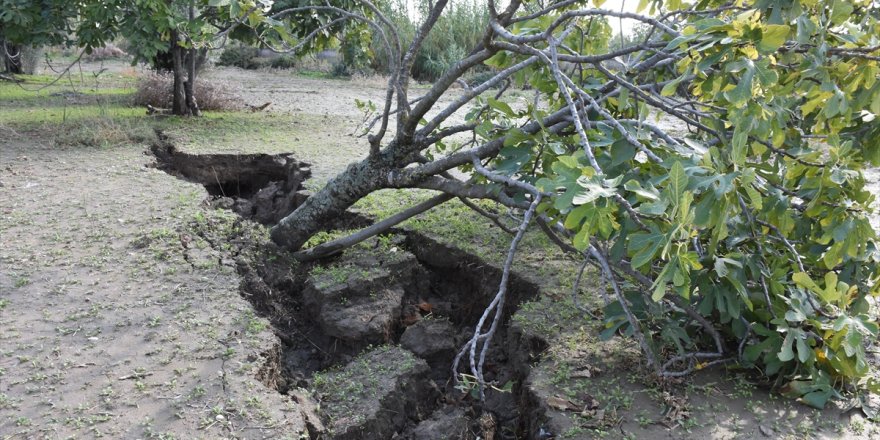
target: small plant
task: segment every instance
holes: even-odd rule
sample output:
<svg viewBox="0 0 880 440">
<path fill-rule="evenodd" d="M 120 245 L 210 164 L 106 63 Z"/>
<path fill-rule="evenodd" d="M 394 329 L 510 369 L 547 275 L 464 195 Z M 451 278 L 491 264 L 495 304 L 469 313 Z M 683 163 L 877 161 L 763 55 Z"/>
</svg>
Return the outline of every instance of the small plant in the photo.
<svg viewBox="0 0 880 440">
<path fill-rule="evenodd" d="M 204 396 L 206 393 L 204 386 L 200 385 L 196 385 L 190 393 L 189 397 L 195 399 L 193 398 L 198 398 Z"/>
<path fill-rule="evenodd" d="M 479 383 L 476 377 L 468 374 L 460 373 L 459 375 L 459 379 L 455 387 L 456 389 L 464 394 L 469 395 L 474 399 L 479 400 L 480 398 L 480 394 Z M 513 388 L 513 382 L 507 382 L 500 388 L 490 384 L 487 384 L 488 387 L 498 392 L 505 393 L 510 393 Z"/>
<path fill-rule="evenodd" d="M 266 322 L 256 317 L 251 317 L 248 321 L 246 328 L 247 334 L 257 334 L 263 331 L 267 328 Z"/>
<path fill-rule="evenodd" d="M 551 379 L 551 383 L 555 385 L 559 385 L 564 383 L 571 379 L 571 367 L 568 363 L 564 362 L 559 362 L 556 366 L 554 373 Z"/>
<path fill-rule="evenodd" d="M 636 422 L 638 423 L 640 427 L 644 428 L 654 423 L 654 420 L 647 416 L 647 414 L 643 411 L 639 413 L 639 414 L 636 418 Z"/>
<path fill-rule="evenodd" d="M 18 405 L 12 398 L 5 394 L 0 394 L 0 409 L 12 409 L 17 408 Z"/>
</svg>

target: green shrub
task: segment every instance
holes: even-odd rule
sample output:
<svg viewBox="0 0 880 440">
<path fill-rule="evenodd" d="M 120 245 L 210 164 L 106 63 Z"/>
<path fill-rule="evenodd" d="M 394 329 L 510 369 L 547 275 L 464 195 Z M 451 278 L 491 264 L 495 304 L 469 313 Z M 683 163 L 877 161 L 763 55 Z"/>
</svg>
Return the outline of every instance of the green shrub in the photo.
<svg viewBox="0 0 880 440">
<path fill-rule="evenodd" d="M 413 63 L 413 76 L 416 80 L 433 82 L 454 63 L 466 56 L 469 51 L 479 44 L 488 24 L 488 13 L 484 4 L 476 0 L 463 1 L 449 5 L 441 16 L 431 33 L 426 38 Z M 415 34 L 416 26 L 412 21 L 406 3 L 401 1 L 387 3 L 383 7 L 383 11 L 395 24 L 406 48 Z M 374 37 L 371 50 L 374 54 L 371 68 L 377 72 L 388 73 L 388 61 L 385 47 L 380 39 Z M 422 12 L 426 6 L 422 4 L 418 7 Z"/>
<path fill-rule="evenodd" d="M 291 69 L 296 67 L 298 59 L 294 56 L 285 54 L 271 60 L 270 63 L 270 67 L 280 69 Z"/>
<path fill-rule="evenodd" d="M 349 77 L 352 75 L 351 71 L 349 67 L 346 63 L 342 62 L 338 62 L 333 64 L 331 72 L 331 76 L 336 77 Z"/>
<path fill-rule="evenodd" d="M 229 46 L 224 49 L 219 58 L 217 64 L 223 66 L 233 66 L 245 69 L 256 69 L 262 66 L 259 60 L 259 49 L 248 46 Z"/>
<path fill-rule="evenodd" d="M 498 72 L 491 70 L 486 70 L 475 73 L 465 78 L 465 81 L 470 88 L 476 87 L 493 78 Z M 495 86 L 496 89 L 500 84 Z"/>
</svg>

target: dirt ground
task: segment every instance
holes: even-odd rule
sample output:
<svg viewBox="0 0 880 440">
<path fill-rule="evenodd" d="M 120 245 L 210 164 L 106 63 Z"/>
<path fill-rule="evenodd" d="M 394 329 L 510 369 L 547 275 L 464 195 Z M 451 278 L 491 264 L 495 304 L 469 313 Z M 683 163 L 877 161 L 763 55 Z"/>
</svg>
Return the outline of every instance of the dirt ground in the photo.
<svg viewBox="0 0 880 440">
<path fill-rule="evenodd" d="M 0 101 L 0 438 L 308 438 L 302 406 L 271 388 L 279 343 L 268 324 L 240 294 L 234 263 L 186 232 L 188 224 L 206 216 L 205 189 L 146 166 L 153 162 L 142 143 L 129 142 L 106 148 L 58 145 L 58 136 L 37 128 L 19 129 L 20 111 L 39 112 L 40 100 L 32 108 Z M 306 78 L 287 72 L 255 72 L 220 68 L 205 76 L 235 84 L 247 104 L 272 103 L 263 119 L 244 119 L 237 133 L 198 135 L 186 126 L 169 127 L 169 132 L 191 141 L 181 147 L 194 152 L 293 152 L 297 158 L 311 163 L 315 182 L 324 181 L 367 152 L 366 140 L 352 135 L 362 116 L 354 99 L 382 102 L 384 85 L 380 78 L 348 81 Z M 620 414 L 629 420 L 630 431 L 586 429 L 573 431 L 569 438 L 761 438 L 850 438 L 878 438 L 877 426 L 861 418 L 842 417 L 837 413 L 815 413 L 789 401 L 784 403 L 751 386 L 727 387 L 726 406 L 712 406 L 715 382 L 696 382 L 702 422 L 672 429 L 654 422 L 665 409 L 649 403 L 643 389 L 616 379 L 591 385 L 609 391 L 619 389 Z M 748 424 L 767 419 L 790 420 L 776 431 Z M 560 392 L 552 374 L 543 378 L 549 394 Z M 254 126 L 274 120 L 279 132 L 268 133 Z M 111 71 L 132 74 L 123 64 L 111 64 Z M 724 426 L 708 420 L 712 416 L 735 421 Z M 558 356 L 544 366 L 550 371 L 557 367 Z"/>
</svg>

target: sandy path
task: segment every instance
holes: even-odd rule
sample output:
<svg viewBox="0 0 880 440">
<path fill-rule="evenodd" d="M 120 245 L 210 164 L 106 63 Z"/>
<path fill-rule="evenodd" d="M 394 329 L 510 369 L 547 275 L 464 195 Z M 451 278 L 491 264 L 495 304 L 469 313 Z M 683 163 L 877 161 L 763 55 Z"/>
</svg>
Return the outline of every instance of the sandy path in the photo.
<svg viewBox="0 0 880 440">
<path fill-rule="evenodd" d="M 276 342 L 260 318 L 252 318 L 251 306 L 238 295 L 238 276 L 215 255 L 197 252 L 198 240 L 188 243 L 191 251 L 184 251 L 179 227 L 196 216 L 205 190 L 149 168 L 141 146 L 110 150 L 56 149 L 27 140 L 0 140 L 0 384 L 0 438 L 60 438 L 77 437 L 144 438 L 296 437 L 304 428 L 297 408 L 255 378 L 265 361 L 262 354 Z"/>
</svg>

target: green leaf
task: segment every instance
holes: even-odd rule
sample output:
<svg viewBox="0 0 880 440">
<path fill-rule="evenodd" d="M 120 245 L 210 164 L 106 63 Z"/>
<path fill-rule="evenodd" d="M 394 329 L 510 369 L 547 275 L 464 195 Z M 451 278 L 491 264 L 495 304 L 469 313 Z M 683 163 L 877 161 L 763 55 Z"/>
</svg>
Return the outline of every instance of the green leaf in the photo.
<svg viewBox="0 0 880 440">
<path fill-rule="evenodd" d="M 669 82 L 662 88 L 661 93 L 662 96 L 671 96 L 675 94 L 678 86 L 685 77 L 686 76 L 681 76 Z"/>
<path fill-rule="evenodd" d="M 653 292 L 651 297 L 654 302 L 658 302 L 665 296 L 667 283 L 672 276 L 671 276 L 674 269 L 674 263 L 670 261 L 669 263 L 665 265 L 663 269 L 657 277 L 652 288 Z"/>
<path fill-rule="evenodd" d="M 578 179 L 576 183 L 580 186 L 580 190 L 576 191 L 572 201 L 572 205 L 581 205 L 592 202 L 602 197 L 610 197 L 617 193 L 615 189 L 605 187 L 602 179 L 597 176 L 590 179 L 587 179 L 583 177 Z"/>
<path fill-rule="evenodd" d="M 670 191 L 670 195 L 672 200 L 676 201 L 680 200 L 688 184 L 688 177 L 680 161 L 674 163 L 669 172 L 669 182 L 667 187 Z"/>
<path fill-rule="evenodd" d="M 721 278 L 727 277 L 729 273 L 729 268 L 728 270 L 727 265 L 731 265 L 741 269 L 742 265 L 739 261 L 729 258 L 717 257 L 714 264 L 714 269 L 718 276 Z"/>
<path fill-rule="evenodd" d="M 747 148 L 746 146 L 748 138 L 748 132 L 739 126 L 734 129 L 731 145 L 732 149 L 731 156 L 732 161 L 737 165 L 742 166 L 745 162 L 747 154 Z"/>
<path fill-rule="evenodd" d="M 794 350 L 793 352 L 794 336 L 790 330 L 786 335 L 784 340 L 780 351 L 778 355 L 779 360 L 786 362 L 793 360 L 795 357 Z"/>
<path fill-rule="evenodd" d="M 506 103 L 502 101 L 497 100 L 489 96 L 488 101 L 488 105 L 492 108 L 497 110 L 503 113 L 509 117 L 514 117 L 515 113 L 511 107 Z"/>
<path fill-rule="evenodd" d="M 790 322 L 797 323 L 805 321 L 807 318 L 805 314 L 799 309 L 792 310 L 788 310 L 785 314 L 785 319 Z"/>
<path fill-rule="evenodd" d="M 591 226 L 585 224 L 578 232 L 574 237 L 572 241 L 573 246 L 579 251 L 583 251 L 589 247 L 591 234 L 590 235 Z"/>
<path fill-rule="evenodd" d="M 755 71 L 754 65 L 750 59 L 747 63 L 747 67 L 745 72 L 742 76 L 738 78 L 738 84 L 731 90 L 724 92 L 724 95 L 732 105 L 737 106 L 743 105 L 752 98 L 752 88 Z"/>
<path fill-rule="evenodd" d="M 637 180 L 631 179 L 624 184 L 624 189 L 635 193 L 640 196 L 653 201 L 659 199 L 659 193 L 653 187 L 649 187 L 649 189 L 642 188 L 641 184 Z"/>
<path fill-rule="evenodd" d="M 819 409 L 824 409 L 825 405 L 832 394 L 828 391 L 814 391 L 804 395 L 801 400 L 806 404 L 814 408 Z"/>
<path fill-rule="evenodd" d="M 665 213 L 669 205 L 668 201 L 664 199 L 660 199 L 655 201 L 651 203 L 644 203 L 640 205 L 637 209 L 638 212 L 645 215 L 661 215 Z"/>
<path fill-rule="evenodd" d="M 799 286 L 809 289 L 815 293 L 819 293 L 822 289 L 813 281 L 807 273 L 801 272 L 797 272 L 792 275 L 792 280 Z"/>
<path fill-rule="evenodd" d="M 804 337 L 798 337 L 796 343 L 797 349 L 798 359 L 801 363 L 805 363 L 812 358 L 814 354 L 807 344 Z"/>
<path fill-rule="evenodd" d="M 848 289 L 849 286 L 844 283 L 838 283 L 838 278 L 836 273 L 828 271 L 825 276 L 825 288 L 817 294 L 827 303 L 837 303 Z"/>
<path fill-rule="evenodd" d="M 498 51 L 497 53 L 485 61 L 484 60 L 484 64 L 488 66 L 493 67 L 500 69 L 507 67 L 512 64 L 513 58 L 509 56 L 508 52 L 504 51 Z"/>
<path fill-rule="evenodd" d="M 505 147 L 517 145 L 521 143 L 532 139 L 532 137 L 526 134 L 518 128 L 513 128 L 508 131 L 505 136 L 503 144 Z"/>
<path fill-rule="evenodd" d="M 575 208 L 567 215 L 564 223 L 564 227 L 570 230 L 573 230 L 579 226 L 584 218 L 588 213 L 596 208 L 590 205 L 583 205 Z"/>
<path fill-rule="evenodd" d="M 761 39 L 757 46 L 758 50 L 764 53 L 772 52 L 776 50 L 784 44 L 790 31 L 790 27 L 786 25 L 776 25 L 773 24 L 764 26 Z"/>
<path fill-rule="evenodd" d="M 633 234 L 630 239 L 630 249 L 636 251 L 631 260 L 631 266 L 636 269 L 641 267 L 653 260 L 654 255 L 667 244 L 667 236 L 655 230 L 649 233 L 644 232 Z"/>
<path fill-rule="evenodd" d="M 854 9 L 853 6 L 849 0 L 834 0 L 831 12 L 831 21 L 833 25 L 838 25 L 849 19 Z"/>
<path fill-rule="evenodd" d="M 628 161 L 632 160 L 636 156 L 637 151 L 635 146 L 625 139 L 620 139 L 612 144 L 610 151 L 612 161 L 610 166 L 614 167 Z"/>
</svg>

